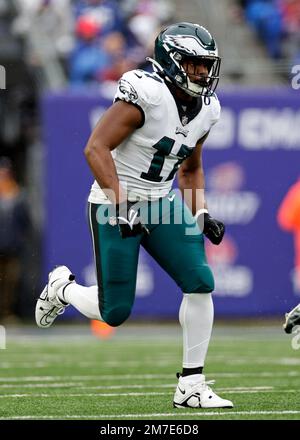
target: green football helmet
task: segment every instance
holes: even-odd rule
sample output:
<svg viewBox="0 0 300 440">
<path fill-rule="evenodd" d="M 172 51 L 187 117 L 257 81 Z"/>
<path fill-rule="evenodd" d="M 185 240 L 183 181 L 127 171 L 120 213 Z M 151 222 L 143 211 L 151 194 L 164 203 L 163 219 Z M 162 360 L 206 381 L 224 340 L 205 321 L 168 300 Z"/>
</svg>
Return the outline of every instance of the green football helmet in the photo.
<svg viewBox="0 0 300 440">
<path fill-rule="evenodd" d="M 174 24 L 160 32 L 155 41 L 154 55 L 154 59 L 149 59 L 153 64 L 155 70 L 160 72 L 176 86 L 183 90 L 188 94 L 194 97 L 205 96 L 212 96 L 218 84 L 221 59 L 218 55 L 218 50 L 214 39 L 208 31 L 203 27 L 197 24 L 183 22 Z M 203 64 L 207 67 L 208 73 L 208 77 L 198 76 L 198 80 L 192 82 L 182 65 L 186 61 L 191 62 L 195 65 L 199 64 Z"/>
</svg>

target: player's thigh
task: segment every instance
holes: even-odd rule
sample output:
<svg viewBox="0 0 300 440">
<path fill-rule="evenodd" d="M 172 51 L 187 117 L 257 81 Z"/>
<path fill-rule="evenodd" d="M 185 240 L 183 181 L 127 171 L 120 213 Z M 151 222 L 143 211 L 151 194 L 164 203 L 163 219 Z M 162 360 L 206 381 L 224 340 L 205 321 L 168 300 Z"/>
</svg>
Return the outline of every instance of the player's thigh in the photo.
<svg viewBox="0 0 300 440">
<path fill-rule="evenodd" d="M 182 214 L 177 216 L 177 224 L 171 214 L 169 224 L 160 224 L 155 227 L 147 238 L 142 241 L 144 247 L 159 264 L 174 280 L 185 293 L 207 293 L 213 291 L 214 287 L 214 280 L 212 272 L 207 262 L 204 245 L 204 239 L 189 210 L 181 201 L 177 201 L 170 209 L 176 210 Z"/>
<path fill-rule="evenodd" d="M 90 227 L 92 235 L 99 293 L 99 306 L 102 317 L 109 324 L 114 326 L 119 325 L 127 319 L 131 311 L 135 296 L 136 281 L 138 260 L 140 241 L 140 237 L 135 237 L 123 239 L 121 238 L 118 227 L 115 222 L 115 218 L 108 215 L 104 205 L 89 204 L 89 215 Z M 107 221 L 110 217 L 112 221 Z"/>
</svg>

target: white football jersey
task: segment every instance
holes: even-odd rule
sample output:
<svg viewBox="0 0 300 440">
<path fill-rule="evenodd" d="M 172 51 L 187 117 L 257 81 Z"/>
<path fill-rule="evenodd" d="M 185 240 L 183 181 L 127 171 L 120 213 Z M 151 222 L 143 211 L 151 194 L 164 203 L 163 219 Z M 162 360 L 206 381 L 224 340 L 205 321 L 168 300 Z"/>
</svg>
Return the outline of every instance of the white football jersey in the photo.
<svg viewBox="0 0 300 440">
<path fill-rule="evenodd" d="M 140 107 L 144 115 L 144 124 L 136 130 L 116 148 L 111 152 L 113 157 L 120 183 L 126 189 L 129 201 L 144 200 L 155 200 L 165 196 L 170 192 L 176 172 L 185 158 L 192 154 L 198 140 L 204 136 L 218 120 L 220 116 L 220 105 L 216 95 L 211 96 L 209 105 L 203 104 L 198 114 L 189 122 L 186 116 L 180 117 L 176 103 L 172 94 L 162 78 L 155 73 L 150 73 L 140 70 L 133 70 L 124 74 L 119 82 L 115 100 L 124 100 Z M 92 203 L 111 203 L 95 180 L 90 193 L 89 200 Z"/>
</svg>

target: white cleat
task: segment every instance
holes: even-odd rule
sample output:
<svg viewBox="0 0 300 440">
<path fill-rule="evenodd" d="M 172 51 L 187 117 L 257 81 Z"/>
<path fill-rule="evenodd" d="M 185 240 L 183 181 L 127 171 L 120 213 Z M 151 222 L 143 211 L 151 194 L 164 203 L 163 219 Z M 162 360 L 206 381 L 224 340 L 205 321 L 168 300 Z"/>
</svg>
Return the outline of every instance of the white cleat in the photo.
<svg viewBox="0 0 300 440">
<path fill-rule="evenodd" d="M 193 408 L 233 408 L 233 403 L 230 401 L 222 398 L 215 394 L 208 385 L 214 383 L 214 381 L 205 382 L 205 376 L 202 374 L 195 375 L 187 376 L 184 377 L 180 376 L 176 391 L 174 397 L 173 406 L 176 408 L 184 408 L 188 407 Z"/>
<path fill-rule="evenodd" d="M 297 305 L 297 306 L 288 313 L 285 314 L 285 322 L 283 325 L 283 327 L 286 333 L 292 333 L 293 328 L 298 325 L 300 325 L 300 304 Z"/>
<path fill-rule="evenodd" d="M 75 277 L 66 266 L 57 266 L 53 271 L 49 273 L 48 282 L 37 301 L 35 312 L 35 317 L 37 325 L 42 328 L 47 328 L 51 326 L 58 315 L 64 314 L 65 308 L 69 305 L 60 300 L 57 294 L 57 291 L 62 288 L 62 293 L 66 286 L 74 282 Z"/>
</svg>

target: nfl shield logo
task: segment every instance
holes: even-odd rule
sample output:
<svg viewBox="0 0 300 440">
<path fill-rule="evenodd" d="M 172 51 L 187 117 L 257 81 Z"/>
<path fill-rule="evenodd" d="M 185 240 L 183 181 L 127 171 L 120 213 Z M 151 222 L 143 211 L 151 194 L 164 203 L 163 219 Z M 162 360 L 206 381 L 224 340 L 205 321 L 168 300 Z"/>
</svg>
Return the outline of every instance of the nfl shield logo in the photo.
<svg viewBox="0 0 300 440">
<path fill-rule="evenodd" d="M 111 216 L 109 219 L 109 224 L 112 226 L 116 226 L 117 224 L 117 220 L 115 216 Z"/>
<path fill-rule="evenodd" d="M 187 116 L 183 116 L 182 119 L 182 125 L 185 126 L 188 122 L 188 117 Z"/>
</svg>

